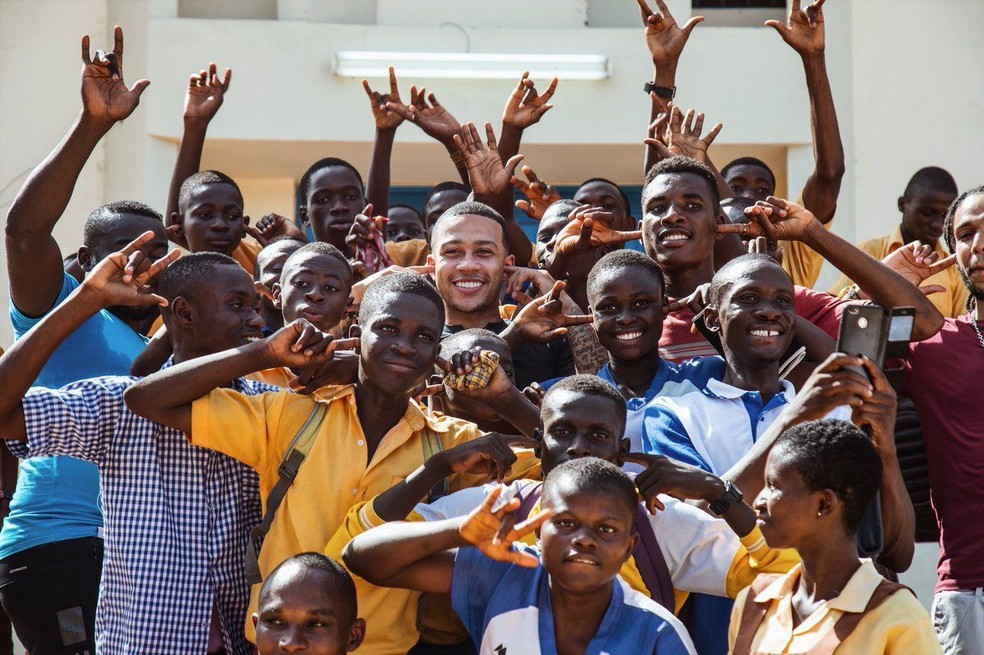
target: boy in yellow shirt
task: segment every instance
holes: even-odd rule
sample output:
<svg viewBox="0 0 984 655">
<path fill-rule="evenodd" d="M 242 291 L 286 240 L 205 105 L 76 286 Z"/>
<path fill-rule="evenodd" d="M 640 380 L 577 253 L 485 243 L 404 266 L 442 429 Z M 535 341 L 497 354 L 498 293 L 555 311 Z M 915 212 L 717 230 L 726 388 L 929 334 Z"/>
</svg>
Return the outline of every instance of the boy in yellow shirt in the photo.
<svg viewBox="0 0 984 655">
<path fill-rule="evenodd" d="M 359 325 L 351 330 L 361 349 L 357 382 L 318 399 L 286 391 L 268 393 L 253 399 L 221 386 L 239 371 L 246 373 L 281 366 L 296 368 L 322 365 L 334 350 L 355 346 L 354 339 L 345 339 L 295 352 L 292 346 L 300 336 L 318 331 L 304 320 L 295 321 L 268 338 L 200 360 L 193 366 L 175 366 L 145 378 L 126 400 L 133 411 L 184 431 L 193 444 L 219 451 L 250 465 L 259 473 L 264 510 L 280 477 L 281 462 L 308 419 L 320 422 L 312 447 L 284 496 L 269 528 L 258 562 L 262 578 L 277 564 L 296 553 L 323 549 L 354 503 L 374 497 L 396 484 L 446 481 L 449 492 L 469 485 L 460 474 L 478 469 L 502 479 L 516 458 L 500 434 L 482 435 L 473 424 L 446 417 L 429 417 L 411 397 L 434 370 L 444 318 L 443 304 L 434 287 L 421 276 L 399 272 L 370 285 L 360 305 Z M 529 402 L 512 386 L 485 400 L 503 415 L 517 414 L 517 405 Z M 427 476 L 408 476 L 428 461 Z M 381 641 L 402 639 L 400 634 L 378 634 Z M 250 609 L 255 612 L 258 585 L 254 585 Z M 367 615 L 374 608 L 359 601 Z M 252 638 L 252 626 L 247 626 L 247 636 Z"/>
</svg>

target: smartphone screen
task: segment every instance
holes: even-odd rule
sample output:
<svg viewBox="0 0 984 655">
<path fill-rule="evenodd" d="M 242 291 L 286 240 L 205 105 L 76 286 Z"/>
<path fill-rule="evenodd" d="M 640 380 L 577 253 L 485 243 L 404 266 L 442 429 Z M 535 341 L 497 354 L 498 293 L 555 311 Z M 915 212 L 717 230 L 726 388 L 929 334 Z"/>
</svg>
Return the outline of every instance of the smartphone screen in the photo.
<svg viewBox="0 0 984 655">
<path fill-rule="evenodd" d="M 914 323 L 914 315 L 896 315 L 891 317 L 889 325 L 888 342 L 910 342 L 912 330 Z"/>
</svg>

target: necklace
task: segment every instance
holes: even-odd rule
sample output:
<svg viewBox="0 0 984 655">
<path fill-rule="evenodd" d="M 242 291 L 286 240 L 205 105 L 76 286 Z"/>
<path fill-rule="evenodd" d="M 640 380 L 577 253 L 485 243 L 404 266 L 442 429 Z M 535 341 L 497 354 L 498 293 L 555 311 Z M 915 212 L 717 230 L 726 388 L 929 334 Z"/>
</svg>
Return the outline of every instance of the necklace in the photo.
<svg viewBox="0 0 984 655">
<path fill-rule="evenodd" d="M 972 315 L 970 318 L 970 322 L 975 332 L 979 342 L 984 349 L 984 336 L 981 331 L 977 320 Z"/>
</svg>

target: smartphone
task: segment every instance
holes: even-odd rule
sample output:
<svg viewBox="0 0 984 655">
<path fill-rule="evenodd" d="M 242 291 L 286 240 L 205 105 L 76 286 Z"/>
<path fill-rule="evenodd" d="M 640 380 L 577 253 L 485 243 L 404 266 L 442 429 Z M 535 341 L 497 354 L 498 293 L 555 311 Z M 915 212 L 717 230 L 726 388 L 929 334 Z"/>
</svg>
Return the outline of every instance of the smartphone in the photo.
<svg viewBox="0 0 984 655">
<path fill-rule="evenodd" d="M 880 305 L 852 305 L 846 309 L 842 318 L 836 351 L 851 355 L 867 357 L 884 370 L 886 361 L 897 361 L 905 358 L 914 322 L 915 310 L 911 307 L 894 308 L 887 313 Z M 860 367 L 856 367 L 860 372 L 864 372 Z"/>
<path fill-rule="evenodd" d="M 841 322 L 837 346 L 837 351 L 850 355 L 867 357 L 880 367 L 883 363 L 884 347 L 887 335 L 885 331 L 886 325 L 884 309 L 877 305 L 852 305 L 845 310 Z M 860 367 L 849 367 L 863 373 L 864 369 Z"/>
</svg>

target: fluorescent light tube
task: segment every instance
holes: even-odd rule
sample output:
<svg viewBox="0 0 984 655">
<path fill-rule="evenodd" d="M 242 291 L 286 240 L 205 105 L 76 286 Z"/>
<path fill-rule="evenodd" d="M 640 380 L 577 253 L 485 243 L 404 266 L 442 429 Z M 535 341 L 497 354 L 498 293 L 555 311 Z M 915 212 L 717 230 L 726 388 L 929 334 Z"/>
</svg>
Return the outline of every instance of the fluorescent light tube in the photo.
<svg viewBox="0 0 984 655">
<path fill-rule="evenodd" d="M 529 70 L 531 77 L 538 78 L 556 77 L 568 80 L 596 80 L 605 79 L 611 76 L 609 58 L 603 55 L 579 54 L 524 54 L 456 53 L 355 51 L 339 51 L 333 57 L 334 74 L 345 77 L 384 77 L 388 75 L 387 66 L 394 66 L 402 78 L 478 79 L 512 79 L 517 77 L 525 70 Z"/>
</svg>

